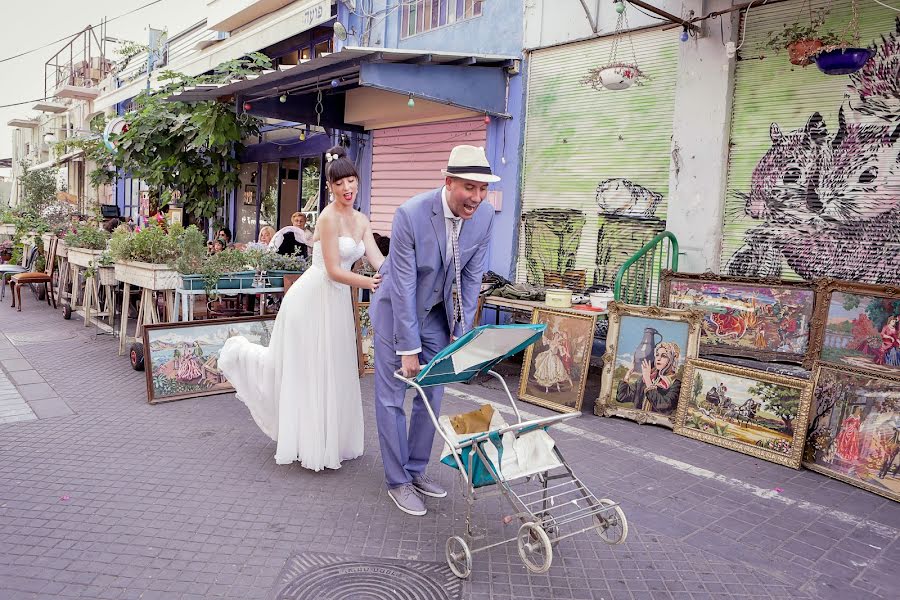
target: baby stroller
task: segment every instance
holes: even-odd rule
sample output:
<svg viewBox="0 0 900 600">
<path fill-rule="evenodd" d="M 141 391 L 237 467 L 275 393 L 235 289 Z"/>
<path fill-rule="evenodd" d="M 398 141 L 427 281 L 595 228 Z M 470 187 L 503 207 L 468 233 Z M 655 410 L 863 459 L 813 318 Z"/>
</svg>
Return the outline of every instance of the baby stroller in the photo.
<svg viewBox="0 0 900 600">
<path fill-rule="evenodd" d="M 535 574 L 549 571 L 553 558 L 553 549 L 561 540 L 593 530 L 608 544 L 622 544 L 628 535 L 627 519 L 618 504 L 608 499 L 598 499 L 573 472 L 547 431 L 550 426 L 580 416 L 571 413 L 524 421 L 504 379 L 492 369 L 500 361 L 521 351 L 539 339 L 546 326 L 541 324 L 477 327 L 438 353 L 414 379 L 405 378 L 399 372 L 394 375 L 418 391 L 438 432 L 445 442 L 442 463 L 457 469 L 466 488 L 466 528 L 462 534 L 449 537 L 446 543 L 446 560 L 453 574 L 466 579 L 471 572 L 473 555 L 510 542 L 515 542 L 524 565 Z M 509 400 L 517 422 L 507 425 L 499 414 L 485 409 L 452 418 L 436 416 L 426 400 L 424 387 L 469 381 L 480 374 L 488 374 L 499 381 Z M 501 495 L 512 505 L 513 513 L 502 518 L 505 526 L 518 519 L 519 525 L 515 537 L 490 543 L 473 525 L 472 510 L 476 500 Z M 458 433 L 457 427 L 489 418 L 490 422 L 484 431 Z"/>
</svg>

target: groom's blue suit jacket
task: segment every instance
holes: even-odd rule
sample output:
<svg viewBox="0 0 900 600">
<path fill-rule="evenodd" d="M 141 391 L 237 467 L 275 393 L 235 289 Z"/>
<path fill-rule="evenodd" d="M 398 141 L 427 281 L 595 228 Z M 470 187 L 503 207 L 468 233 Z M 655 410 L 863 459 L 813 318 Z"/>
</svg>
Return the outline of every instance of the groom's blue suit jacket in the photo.
<svg viewBox="0 0 900 600">
<path fill-rule="evenodd" d="M 447 252 L 446 221 L 443 210 L 441 188 L 411 198 L 397 209 L 393 220 L 389 254 L 380 270 L 383 280 L 370 305 L 370 318 L 376 335 L 392 341 L 396 352 L 408 352 L 423 346 L 421 340 L 423 323 L 432 307 L 443 301 L 449 321 L 452 314 L 452 290 L 456 272 L 452 267 L 452 252 Z M 486 268 L 494 213 L 493 206 L 483 201 L 471 219 L 464 221 L 459 236 L 463 314 L 467 330 L 472 327 L 483 275 Z M 454 334 L 461 335 L 462 330 L 459 324 Z"/>
</svg>

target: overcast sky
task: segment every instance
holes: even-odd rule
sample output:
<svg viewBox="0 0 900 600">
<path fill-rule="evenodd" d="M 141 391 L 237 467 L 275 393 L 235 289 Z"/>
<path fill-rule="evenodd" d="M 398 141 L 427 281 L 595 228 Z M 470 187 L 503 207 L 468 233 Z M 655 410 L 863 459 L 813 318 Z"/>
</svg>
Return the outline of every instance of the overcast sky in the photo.
<svg viewBox="0 0 900 600">
<path fill-rule="evenodd" d="M 104 17 L 111 19 L 149 3 L 154 0 L 8 0 L 3 3 L 3 13 L 0 19 L 0 60 L 33 49 L 81 30 L 87 26 L 99 24 Z M 109 23 L 106 33 L 108 37 L 131 40 L 147 44 L 147 26 L 166 30 L 172 35 L 203 19 L 205 15 L 206 0 L 161 0 L 155 4 Z M 16 59 L 0 63 L 0 105 L 41 98 L 43 94 L 44 63 L 68 42 L 62 41 Z M 11 157 L 11 129 L 6 124 L 11 118 L 35 116 L 39 114 L 31 110 L 34 101 L 20 106 L 0 109 L 0 158 Z M 108 50 L 114 48 L 116 44 L 107 44 Z M 0 174 L 8 174 L 7 170 L 0 170 Z"/>
</svg>

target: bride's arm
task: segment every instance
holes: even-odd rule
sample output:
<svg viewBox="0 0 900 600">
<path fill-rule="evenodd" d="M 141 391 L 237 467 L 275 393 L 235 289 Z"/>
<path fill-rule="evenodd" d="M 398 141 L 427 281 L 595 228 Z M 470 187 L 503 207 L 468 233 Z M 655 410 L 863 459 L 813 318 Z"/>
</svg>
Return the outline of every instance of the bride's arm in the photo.
<svg viewBox="0 0 900 600">
<path fill-rule="evenodd" d="M 338 223 L 336 219 L 331 219 L 332 215 L 322 214 L 317 223 L 317 229 L 319 230 L 325 266 L 328 276 L 334 281 L 356 287 L 370 290 L 375 289 L 377 279 L 357 274 L 342 268 L 340 263 L 339 234 Z"/>
<path fill-rule="evenodd" d="M 370 265 L 377 271 L 379 271 L 385 259 L 385 258 L 376 244 L 370 224 L 367 219 L 365 232 L 363 237 L 366 253 L 366 257 Z"/>
</svg>

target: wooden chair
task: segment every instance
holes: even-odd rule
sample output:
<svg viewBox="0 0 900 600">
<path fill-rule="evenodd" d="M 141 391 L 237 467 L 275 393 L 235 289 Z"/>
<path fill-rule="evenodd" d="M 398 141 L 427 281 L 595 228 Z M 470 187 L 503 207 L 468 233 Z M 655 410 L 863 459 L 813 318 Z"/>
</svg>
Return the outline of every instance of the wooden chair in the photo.
<svg viewBox="0 0 900 600">
<path fill-rule="evenodd" d="M 38 255 L 38 248 L 36 244 L 30 250 L 24 265 L 18 264 L 8 264 L 0 265 L 0 302 L 5 298 L 6 286 L 9 278 L 17 274 L 31 271 Z"/>
<path fill-rule="evenodd" d="M 46 268 L 44 272 L 39 272 L 33 271 L 14 275 L 10 280 L 10 290 L 12 297 L 12 307 L 16 307 L 17 311 L 21 311 L 22 303 L 21 288 L 26 285 L 43 284 L 47 300 L 48 305 L 52 304 L 53 308 L 56 309 L 56 300 L 51 288 L 55 268 L 58 239 L 54 237 L 51 239 L 46 264 Z"/>
</svg>

